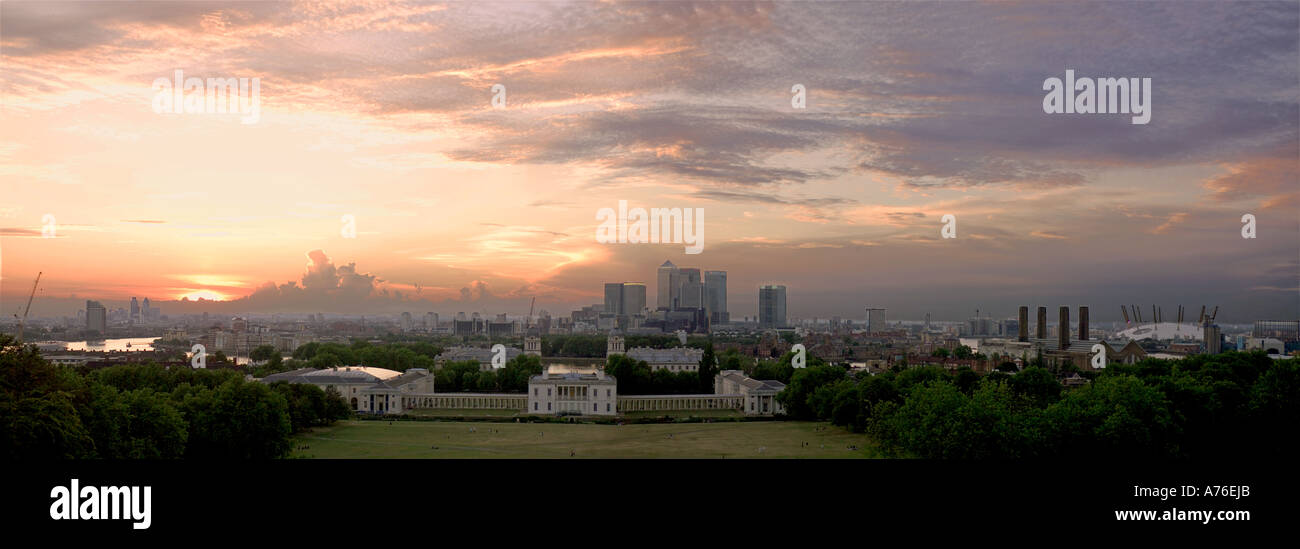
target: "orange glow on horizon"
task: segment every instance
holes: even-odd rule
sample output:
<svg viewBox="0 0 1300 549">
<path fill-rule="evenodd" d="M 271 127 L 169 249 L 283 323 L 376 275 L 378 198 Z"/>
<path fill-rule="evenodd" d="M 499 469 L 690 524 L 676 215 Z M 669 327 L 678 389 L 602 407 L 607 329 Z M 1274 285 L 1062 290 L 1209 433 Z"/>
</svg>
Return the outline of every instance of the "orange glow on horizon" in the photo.
<svg viewBox="0 0 1300 549">
<path fill-rule="evenodd" d="M 211 301 L 224 301 L 228 300 L 228 296 L 222 294 L 211 290 L 198 290 L 176 296 L 178 300 L 183 300 L 187 299 L 191 301 L 196 301 L 200 299 L 203 299 Z"/>
</svg>

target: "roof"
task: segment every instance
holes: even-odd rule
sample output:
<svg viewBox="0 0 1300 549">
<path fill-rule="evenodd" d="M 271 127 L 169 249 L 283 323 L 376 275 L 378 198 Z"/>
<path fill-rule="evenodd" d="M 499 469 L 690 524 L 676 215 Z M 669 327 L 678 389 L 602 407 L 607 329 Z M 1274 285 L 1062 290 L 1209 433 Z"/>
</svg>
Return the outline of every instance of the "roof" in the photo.
<svg viewBox="0 0 1300 549">
<path fill-rule="evenodd" d="M 435 358 L 435 361 L 462 361 L 473 360 L 483 363 L 491 363 L 494 354 L 490 348 L 472 347 L 451 347 Z M 506 359 L 510 360 L 515 358 L 524 352 L 516 347 L 505 347 Z"/>
<path fill-rule="evenodd" d="M 383 382 L 404 375 L 395 371 L 381 368 L 353 366 L 325 369 L 305 368 L 269 375 L 262 379 L 263 382 L 270 383 L 282 381 L 293 383 L 331 384 L 374 384 Z"/>
<path fill-rule="evenodd" d="M 403 385 L 424 379 L 430 375 L 426 370 L 415 369 L 404 373 L 394 378 L 384 381 L 383 384 L 389 387 L 397 388 Z"/>
<path fill-rule="evenodd" d="M 1204 331 L 1202 327 L 1190 322 L 1161 322 L 1159 323 L 1143 323 L 1119 332 L 1117 336 L 1123 339 L 1153 339 L 1160 340 L 1183 339 L 1198 341 L 1204 340 Z"/>
<path fill-rule="evenodd" d="M 569 373 L 549 373 L 531 376 L 529 380 L 530 383 L 545 383 L 562 381 L 575 382 L 581 382 L 616 385 L 617 381 L 614 376 L 601 374 Z"/>
<path fill-rule="evenodd" d="M 779 392 L 785 389 L 786 385 L 778 381 L 772 380 L 760 380 L 754 379 L 746 375 L 740 370 L 723 370 L 718 375 L 724 378 L 728 378 L 751 391 L 766 392 Z"/>
<path fill-rule="evenodd" d="M 635 360 L 642 361 L 652 364 L 698 364 L 702 359 L 704 350 L 686 347 L 680 347 L 665 349 L 657 349 L 645 347 L 638 347 L 626 351 L 625 355 Z"/>
</svg>

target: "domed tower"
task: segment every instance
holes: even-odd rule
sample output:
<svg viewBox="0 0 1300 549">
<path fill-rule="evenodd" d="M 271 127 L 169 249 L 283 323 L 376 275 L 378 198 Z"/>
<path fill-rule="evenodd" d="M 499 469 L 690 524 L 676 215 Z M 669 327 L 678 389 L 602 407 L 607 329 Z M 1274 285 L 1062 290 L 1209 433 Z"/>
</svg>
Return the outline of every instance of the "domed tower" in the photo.
<svg viewBox="0 0 1300 549">
<path fill-rule="evenodd" d="M 624 338 L 621 332 L 617 329 L 612 329 L 607 336 L 607 358 L 612 355 L 617 354 L 625 354 L 624 343 Z"/>
<path fill-rule="evenodd" d="M 530 329 L 524 340 L 524 355 L 540 356 L 542 355 L 541 348 L 541 339 L 537 333 L 536 329 Z"/>
</svg>

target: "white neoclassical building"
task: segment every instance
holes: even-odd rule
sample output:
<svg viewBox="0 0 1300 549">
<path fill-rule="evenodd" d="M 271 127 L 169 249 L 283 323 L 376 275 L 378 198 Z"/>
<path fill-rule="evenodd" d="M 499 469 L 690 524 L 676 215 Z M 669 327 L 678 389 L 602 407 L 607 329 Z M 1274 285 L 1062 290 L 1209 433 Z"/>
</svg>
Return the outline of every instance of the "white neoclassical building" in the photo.
<svg viewBox="0 0 1300 549">
<path fill-rule="evenodd" d="M 548 366 L 545 373 L 531 377 L 529 382 L 526 413 L 534 415 L 616 415 L 618 411 L 617 383 L 615 377 L 606 375 L 601 369 L 591 366 L 574 366 L 557 364 Z"/>
<path fill-rule="evenodd" d="M 646 362 L 652 371 L 661 369 L 673 372 L 698 371 L 699 365 L 703 358 L 704 350 L 684 346 L 664 349 L 658 349 L 646 347 L 638 347 L 630 349 L 625 349 L 625 340 L 621 331 L 614 329 L 607 336 L 607 357 L 616 354 L 623 354 L 634 360 Z"/>
<path fill-rule="evenodd" d="M 781 382 L 773 380 L 757 380 L 749 377 L 739 370 L 724 370 L 715 376 L 714 386 L 716 395 L 738 395 L 742 406 L 741 411 L 747 415 L 783 415 L 785 411 L 782 405 L 774 398 L 787 386 Z"/>
<path fill-rule="evenodd" d="M 285 382 L 290 383 L 308 383 L 319 387 L 324 390 L 333 390 L 339 393 L 355 412 L 399 414 L 418 405 L 419 399 L 434 396 L 434 378 L 426 369 L 412 368 L 404 373 L 381 368 L 354 366 L 323 369 L 307 368 L 274 374 L 261 379 L 265 383 Z"/>
<path fill-rule="evenodd" d="M 541 374 L 530 377 L 527 394 L 457 393 L 435 393 L 434 376 L 424 369 L 411 369 L 403 373 L 385 369 L 355 366 L 324 369 L 305 368 L 271 375 L 259 380 L 265 383 L 310 383 L 323 389 L 337 391 L 355 412 L 380 414 L 403 414 L 416 409 L 484 409 L 513 410 L 525 415 L 553 415 L 614 416 L 629 412 L 660 412 L 706 410 L 736 410 L 751 416 L 768 416 L 784 414 L 784 409 L 774 397 L 786 387 L 781 382 L 752 379 L 739 370 L 724 370 L 715 377 L 714 394 L 640 395 L 619 396 L 616 379 L 595 366 L 552 364 Z"/>
<path fill-rule="evenodd" d="M 453 346 L 447 349 L 442 353 L 435 357 L 435 368 L 440 369 L 448 362 L 478 361 L 480 371 L 489 371 L 493 369 L 492 364 L 494 354 L 491 348 Z M 525 352 L 515 347 L 505 347 L 505 358 L 507 362 L 513 360 Z M 538 355 L 540 355 L 540 340 L 537 341 Z"/>
</svg>

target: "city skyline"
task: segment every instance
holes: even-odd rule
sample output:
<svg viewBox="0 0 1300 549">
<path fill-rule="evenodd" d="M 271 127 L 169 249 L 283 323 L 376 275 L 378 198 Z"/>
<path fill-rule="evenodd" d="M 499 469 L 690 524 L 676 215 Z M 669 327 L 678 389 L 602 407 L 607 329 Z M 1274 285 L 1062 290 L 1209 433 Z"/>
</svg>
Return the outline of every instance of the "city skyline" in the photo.
<svg viewBox="0 0 1300 549">
<path fill-rule="evenodd" d="M 532 299 L 556 316 L 600 301 L 607 280 L 652 283 L 663 260 L 727 272 L 732 317 L 757 316 L 759 286 L 786 285 L 790 317 L 864 317 L 864 306 L 888 308 L 890 319 L 964 319 L 977 309 L 1010 318 L 1021 303 L 1090 305 L 1095 321 L 1118 320 L 1117 304 L 1220 305 L 1224 323 L 1300 316 L 1299 219 L 1297 14 L 1291 5 L 1069 4 L 537 4 L 501 12 L 490 5 L 307 6 L 273 3 L 112 4 L 2 3 L 3 124 L 0 129 L 0 311 L 8 318 L 24 301 L 37 272 L 44 272 L 32 316 L 72 314 L 89 299 L 113 304 L 142 295 L 169 312 L 524 312 Z M 1043 112 L 1043 82 L 1068 70 L 1084 75 L 1151 78 L 1151 121 L 1137 126 L 1126 117 L 1055 115 Z M 151 83 L 178 70 L 201 77 L 260 78 L 260 119 L 155 113 Z M 705 208 L 706 247 L 696 256 L 679 244 L 599 244 L 597 212 L 623 200 L 635 207 Z M 1244 214 L 1257 218 L 1258 238 L 1240 238 Z M 793 85 L 807 89 L 806 109 L 791 108 Z M 941 237 L 944 215 L 956 216 L 956 239 Z M 492 106 L 493 85 L 505 85 L 505 109 Z M 346 215 L 355 220 L 355 239 L 340 233 Z M 182 297 L 222 299 L 221 303 L 178 302 Z M 88 29 L 75 34 L 45 32 L 50 27 Z"/>
</svg>

